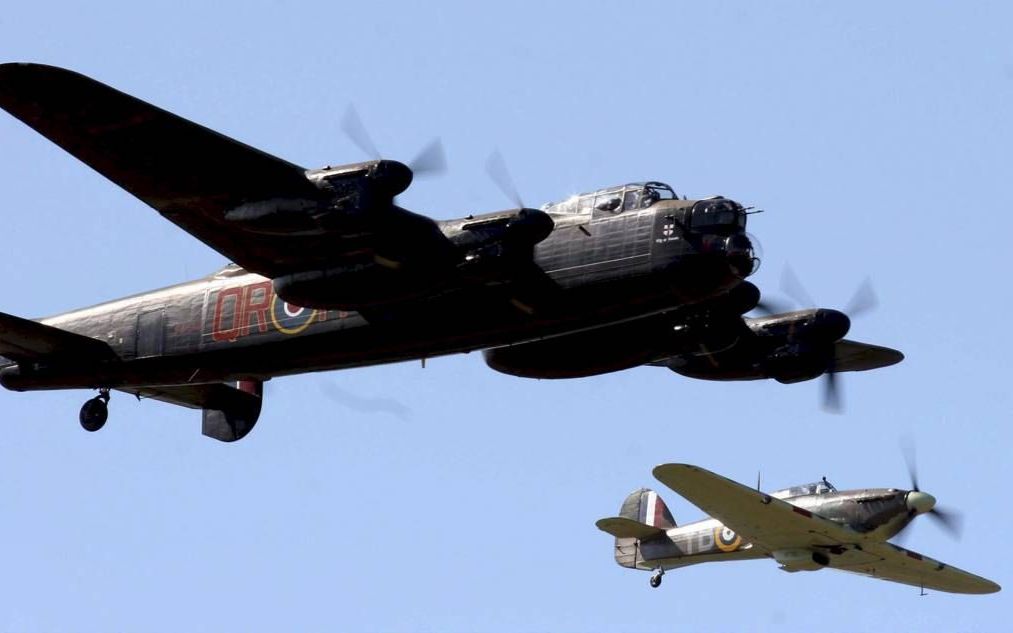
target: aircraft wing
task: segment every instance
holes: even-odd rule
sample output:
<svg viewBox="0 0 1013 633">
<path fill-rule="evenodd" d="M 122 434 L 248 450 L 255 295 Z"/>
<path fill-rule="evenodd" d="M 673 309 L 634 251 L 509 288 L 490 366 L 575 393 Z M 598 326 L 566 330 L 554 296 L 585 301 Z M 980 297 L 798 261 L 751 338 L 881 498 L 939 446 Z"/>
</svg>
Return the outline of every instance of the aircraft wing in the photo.
<svg viewBox="0 0 1013 633">
<path fill-rule="evenodd" d="M 227 137 L 77 73 L 41 64 L 11 63 L 0 65 L 0 106 L 206 244 L 248 270 L 270 277 L 308 270 L 362 250 L 364 241 L 384 238 L 397 244 L 386 256 L 397 259 L 397 248 L 411 248 L 425 255 L 438 248 L 446 248 L 445 239 L 433 220 L 383 202 L 374 228 L 379 235 L 365 234 L 361 225 L 351 226 L 346 215 L 335 218 L 323 227 L 314 216 L 321 201 L 332 197 L 307 178 L 305 169 Z M 272 218 L 266 228 L 249 219 L 265 214 Z M 280 208 L 285 213 L 269 215 L 268 210 Z"/>
<path fill-rule="evenodd" d="M 999 585 L 989 580 L 889 543 L 864 543 L 861 550 L 849 549 L 842 554 L 830 557 L 830 567 L 867 576 L 924 588 L 954 593 L 984 594 L 997 592 L 1001 589 Z"/>
<path fill-rule="evenodd" d="M 16 361 L 50 359 L 60 357 L 82 357 L 97 360 L 107 360 L 115 358 L 116 354 L 109 345 L 102 341 L 30 320 L 0 312 L 0 355 Z"/>
<path fill-rule="evenodd" d="M 841 340 L 835 343 L 835 351 L 834 370 L 838 372 L 849 371 L 862 371 L 884 367 L 898 363 L 904 359 L 904 355 L 899 351 L 884 347 L 848 340 Z"/>
<path fill-rule="evenodd" d="M 833 522 L 784 501 L 775 498 L 699 467 L 685 464 L 665 464 L 654 467 L 653 474 L 658 480 L 758 547 L 769 552 L 778 549 L 852 544 L 863 540 L 859 533 L 845 526 Z"/>
</svg>

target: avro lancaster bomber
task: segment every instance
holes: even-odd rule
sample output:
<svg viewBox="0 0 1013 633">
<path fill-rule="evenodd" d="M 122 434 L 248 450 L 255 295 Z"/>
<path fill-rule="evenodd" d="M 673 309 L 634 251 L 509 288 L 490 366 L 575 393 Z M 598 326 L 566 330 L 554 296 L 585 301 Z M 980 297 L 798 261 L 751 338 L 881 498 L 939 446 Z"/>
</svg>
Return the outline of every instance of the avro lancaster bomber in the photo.
<svg viewBox="0 0 1013 633">
<path fill-rule="evenodd" d="M 381 159 L 311 170 L 270 155 L 73 72 L 43 64 L 0 64 L 0 106 L 234 263 L 205 278 L 39 320 L 0 314 L 0 384 L 16 391 L 81 388 L 99 390 L 80 410 L 80 424 L 91 432 L 105 425 L 111 389 L 203 410 L 203 434 L 226 442 L 244 438 L 260 416 L 263 381 L 276 376 L 395 362 L 482 349 L 490 367 L 513 375 L 538 378 L 580 377 L 653 363 L 691 377 L 719 380 L 772 379 L 791 382 L 890 365 L 904 358 L 898 351 L 843 339 L 851 323 L 842 311 L 815 309 L 744 319 L 760 302 L 760 291 L 746 280 L 757 265 L 744 206 L 723 196 L 688 201 L 660 182 L 636 183 L 594 191 L 536 209 L 523 206 L 441 222 L 399 207 L 395 197 L 407 189 L 421 166 Z"/>
</svg>

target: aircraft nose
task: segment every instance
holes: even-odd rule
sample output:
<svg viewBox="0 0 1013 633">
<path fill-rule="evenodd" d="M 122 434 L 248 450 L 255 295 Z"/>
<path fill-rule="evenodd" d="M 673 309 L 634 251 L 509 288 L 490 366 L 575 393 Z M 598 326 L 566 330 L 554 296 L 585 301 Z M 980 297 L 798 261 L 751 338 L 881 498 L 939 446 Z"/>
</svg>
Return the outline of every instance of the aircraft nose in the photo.
<svg viewBox="0 0 1013 633">
<path fill-rule="evenodd" d="M 908 508 L 918 514 L 923 514 L 931 511 L 934 507 L 936 503 L 936 499 L 932 495 L 919 491 L 911 491 L 907 493 L 906 504 Z"/>
</svg>

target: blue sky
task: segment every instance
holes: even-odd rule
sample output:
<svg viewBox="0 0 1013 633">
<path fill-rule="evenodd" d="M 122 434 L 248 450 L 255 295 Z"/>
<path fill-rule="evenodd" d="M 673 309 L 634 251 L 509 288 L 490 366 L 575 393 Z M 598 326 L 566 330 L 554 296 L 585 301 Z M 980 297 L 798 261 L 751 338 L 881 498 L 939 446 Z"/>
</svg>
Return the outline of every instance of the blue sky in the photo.
<svg viewBox="0 0 1013 633">
<path fill-rule="evenodd" d="M 905 545 L 1009 586 L 1013 556 L 1004 535 L 1013 518 L 1005 491 L 1010 478 L 1009 287 L 1013 57 L 1007 3 L 641 3 L 411 3 L 75 3 L 58 1 L 10 6 L 0 16 L 0 59 L 64 65 L 294 162 L 315 167 L 367 159 L 340 131 L 341 114 L 354 102 L 385 157 L 408 159 L 434 135 L 446 143 L 450 172 L 416 183 L 401 201 L 440 219 L 511 206 L 482 171 L 492 148 L 500 148 L 528 205 L 628 180 L 661 179 L 689 197 L 722 194 L 767 210 L 749 221 L 766 254 L 755 283 L 775 296 L 783 267 L 791 265 L 821 306 L 841 308 L 864 277 L 871 276 L 881 301 L 878 311 L 855 320 L 850 337 L 902 349 L 908 360 L 883 371 L 844 376 L 845 415 L 827 415 L 818 408 L 819 384 L 704 383 L 654 367 L 566 382 L 521 380 L 487 370 L 478 354 L 286 379 L 269 382 L 262 420 L 247 440 L 228 446 L 200 437 L 197 413 L 115 394 L 104 431 L 86 435 L 75 421 L 86 392 L 0 393 L 0 501 L 3 505 L 0 630 L 177 630 L 579 631 L 592 630 L 998 630 L 1008 627 L 1009 592 L 983 597 L 950 596 L 831 572 L 784 574 L 770 561 L 692 567 L 669 574 L 660 590 L 612 562 L 612 540 L 593 526 L 664 461 L 692 462 L 748 483 L 761 471 L 767 488 L 827 477 L 841 488 L 908 485 L 898 441 L 910 435 L 918 444 L 922 487 L 965 516 L 964 539 L 954 542 L 929 522 L 915 522 Z M 0 116 L 0 176 L 5 236 L 3 312 L 39 317 L 203 275 L 225 263 L 218 255 L 9 116 Z M 680 523 L 703 513 L 657 484 Z"/>
</svg>

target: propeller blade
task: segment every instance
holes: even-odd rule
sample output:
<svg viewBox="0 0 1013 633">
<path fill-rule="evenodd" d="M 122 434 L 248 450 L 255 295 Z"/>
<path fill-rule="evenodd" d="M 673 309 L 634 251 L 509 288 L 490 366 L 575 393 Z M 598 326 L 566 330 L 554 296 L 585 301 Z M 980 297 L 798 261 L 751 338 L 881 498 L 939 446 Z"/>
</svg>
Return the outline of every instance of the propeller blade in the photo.
<svg viewBox="0 0 1013 633">
<path fill-rule="evenodd" d="M 909 438 L 903 438 L 901 441 L 901 448 L 908 471 L 909 477 L 911 482 L 912 490 L 916 491 L 920 491 L 918 481 L 916 461 L 916 454 L 914 442 Z"/>
<path fill-rule="evenodd" d="M 761 299 L 753 309 L 767 316 L 791 311 L 792 307 L 781 301 L 768 299 Z"/>
<path fill-rule="evenodd" d="M 815 302 L 806 290 L 790 266 L 785 266 L 781 280 L 781 290 L 798 304 L 807 307 L 812 307 L 816 305 Z"/>
<path fill-rule="evenodd" d="M 372 159 L 377 160 L 381 157 L 366 128 L 354 107 L 350 105 L 343 116 L 341 124 L 341 128 L 350 140 Z"/>
<path fill-rule="evenodd" d="M 828 412 L 837 414 L 842 413 L 843 408 L 840 390 L 840 386 L 837 379 L 837 373 L 831 368 L 823 375 L 823 409 Z"/>
<path fill-rule="evenodd" d="M 489 176 L 507 198 L 518 208 L 524 208 L 523 202 L 515 186 L 512 178 L 504 160 L 500 152 L 496 149 L 488 158 L 486 164 L 486 170 Z"/>
<path fill-rule="evenodd" d="M 951 537 L 959 539 L 962 533 L 963 519 L 961 515 L 955 511 L 947 510 L 936 507 L 927 514 L 934 519 L 940 527 L 944 529 Z"/>
<path fill-rule="evenodd" d="M 878 305 L 878 300 L 870 279 L 866 278 L 856 290 L 854 294 L 848 303 L 844 312 L 850 317 L 854 318 L 862 313 L 870 311 Z"/>
<path fill-rule="evenodd" d="M 439 138 L 432 140 L 407 164 L 415 176 L 425 176 L 436 175 L 445 172 L 447 168 L 445 153 L 442 143 Z"/>
</svg>

